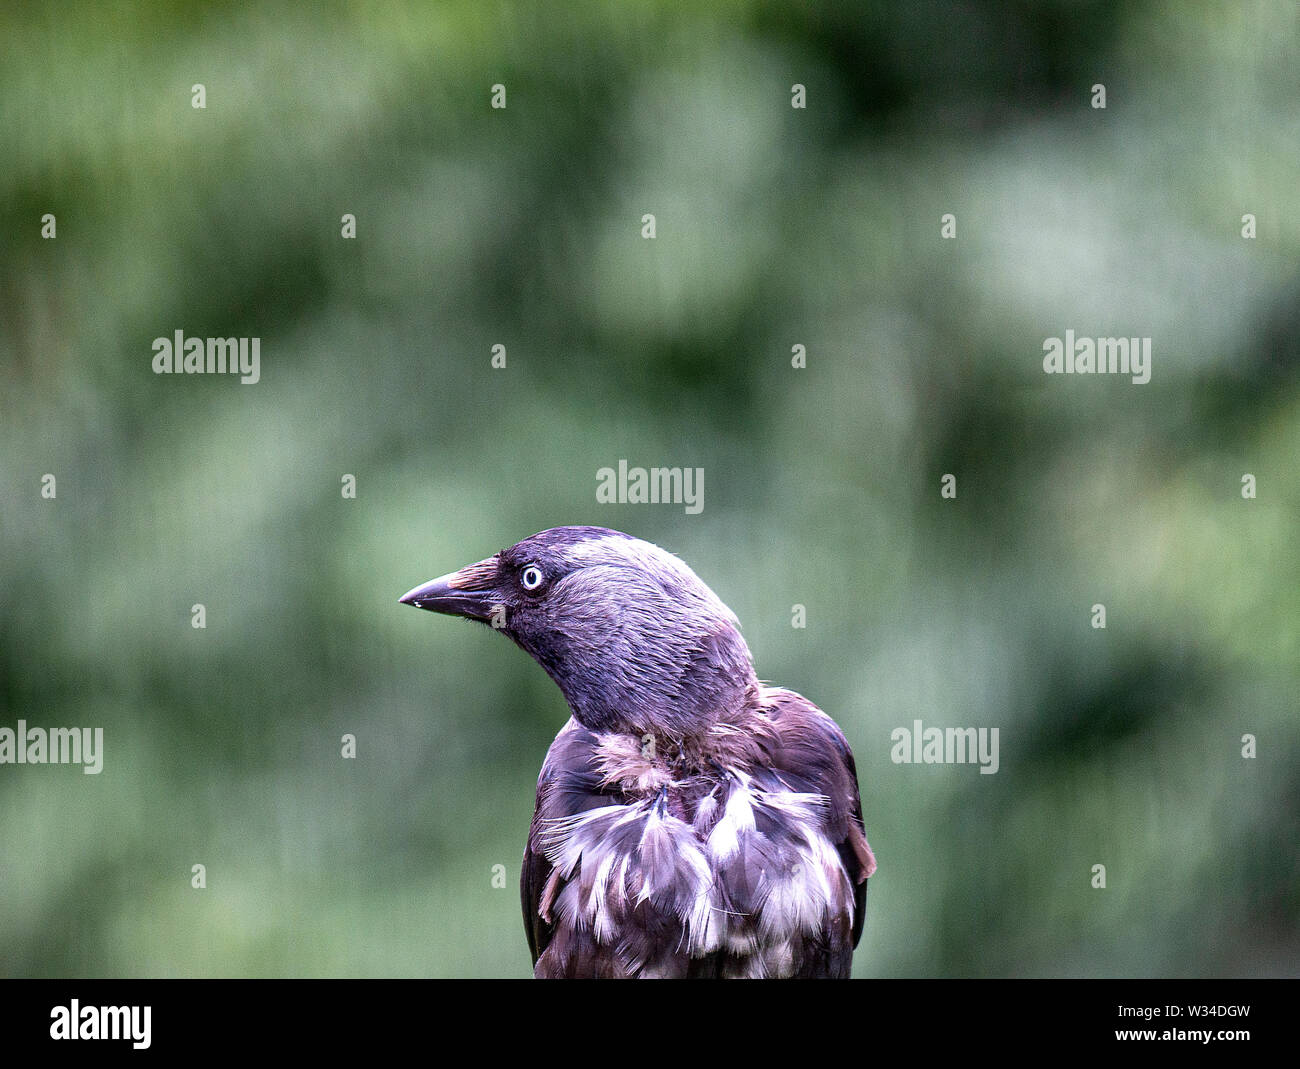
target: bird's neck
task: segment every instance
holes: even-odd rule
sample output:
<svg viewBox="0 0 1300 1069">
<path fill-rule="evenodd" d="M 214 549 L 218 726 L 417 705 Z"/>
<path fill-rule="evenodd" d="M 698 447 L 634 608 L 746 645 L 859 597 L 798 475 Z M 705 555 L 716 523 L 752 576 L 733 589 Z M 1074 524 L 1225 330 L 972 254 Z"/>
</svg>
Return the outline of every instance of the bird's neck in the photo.
<svg viewBox="0 0 1300 1069">
<path fill-rule="evenodd" d="M 618 733 L 641 739 L 647 736 L 679 745 L 731 730 L 733 726 L 747 721 L 757 707 L 758 682 L 752 676 L 738 680 L 715 680 L 713 685 L 637 691 L 583 689 L 571 695 L 561 683 L 575 719 L 590 730 L 601 733 Z"/>
<path fill-rule="evenodd" d="M 548 672 L 563 692 L 577 722 L 595 733 L 621 733 L 641 740 L 646 736 L 680 743 L 707 736 L 715 726 L 743 721 L 757 706 L 759 689 L 748 646 L 728 620 L 685 621 L 674 627 L 614 630 L 595 641 L 585 630 L 550 635 L 543 645 L 516 638 Z"/>
<path fill-rule="evenodd" d="M 747 692 L 746 700 L 715 718 L 701 731 L 681 737 L 665 732 L 592 729 L 598 738 L 597 755 L 602 775 L 606 781 L 622 783 L 624 789 L 649 796 L 682 777 L 712 770 L 747 771 L 762 764 L 775 736 L 775 728 L 762 703 L 762 687 L 755 681 Z"/>
</svg>

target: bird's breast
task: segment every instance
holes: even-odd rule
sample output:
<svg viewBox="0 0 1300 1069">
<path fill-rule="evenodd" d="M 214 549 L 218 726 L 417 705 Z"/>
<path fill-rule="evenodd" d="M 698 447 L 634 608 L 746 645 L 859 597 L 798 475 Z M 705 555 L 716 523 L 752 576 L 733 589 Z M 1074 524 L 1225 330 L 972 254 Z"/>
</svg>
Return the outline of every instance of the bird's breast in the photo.
<svg viewBox="0 0 1300 1069">
<path fill-rule="evenodd" d="M 588 934 L 596 944 L 616 943 L 628 975 L 681 975 L 691 973 L 691 962 L 710 958 L 722 976 L 788 976 L 793 961 L 806 959 L 810 939 L 822 944 L 834 933 L 846 941 L 853 921 L 854 893 L 838 853 L 826 832 L 826 798 L 789 790 L 772 771 L 720 766 L 678 774 L 662 753 L 650 753 L 630 739 L 605 746 L 596 759 L 602 776 L 614 788 L 609 804 L 540 822 L 538 844 L 552 868 L 545 897 L 553 924 Z"/>
</svg>

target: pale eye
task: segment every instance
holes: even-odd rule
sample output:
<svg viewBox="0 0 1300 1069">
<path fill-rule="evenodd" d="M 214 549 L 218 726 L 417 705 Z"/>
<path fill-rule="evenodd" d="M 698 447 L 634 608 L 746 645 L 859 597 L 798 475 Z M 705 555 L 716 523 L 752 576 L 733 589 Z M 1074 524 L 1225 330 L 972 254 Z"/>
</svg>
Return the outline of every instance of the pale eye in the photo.
<svg viewBox="0 0 1300 1069">
<path fill-rule="evenodd" d="M 543 574 L 539 567 L 535 565 L 528 565 L 522 571 L 520 580 L 521 584 L 525 590 L 532 591 L 537 589 L 542 585 L 543 579 Z"/>
</svg>

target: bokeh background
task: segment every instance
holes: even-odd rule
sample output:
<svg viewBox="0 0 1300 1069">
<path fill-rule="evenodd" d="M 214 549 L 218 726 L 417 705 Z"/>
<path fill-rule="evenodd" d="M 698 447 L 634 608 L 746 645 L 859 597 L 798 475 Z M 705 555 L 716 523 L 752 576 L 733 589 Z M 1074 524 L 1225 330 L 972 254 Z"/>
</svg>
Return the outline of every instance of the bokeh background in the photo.
<svg viewBox="0 0 1300 1069">
<path fill-rule="evenodd" d="M 397 606 L 405 589 L 552 525 L 586 523 L 621 528 L 681 554 L 740 616 L 762 677 L 803 692 L 840 720 L 858 756 L 868 833 L 879 860 L 857 975 L 1296 975 L 1300 968 L 1297 472 L 1300 468 L 1300 17 L 1294 4 L 1136 2 L 547 4 L 469 0 L 442 3 L 6 5 L 0 31 L 0 725 L 103 726 L 106 768 L 0 766 L 0 973 L 24 976 L 524 976 L 530 972 L 515 886 L 538 766 L 567 713 L 559 692 L 524 654 L 483 628 Z M 1153 337 L 1152 381 L 1044 375 L 1041 343 L 1064 333 Z M 919 717 L 928 725 L 999 727 L 1001 770 L 891 764 L 890 731 Z M 261 382 L 152 374 L 152 338 L 188 335 L 261 337 Z M 596 504 L 596 470 L 618 463 L 704 468 L 705 508 Z M 958 499 L 940 500 L 942 474 L 958 476 Z M 957 239 L 939 237 L 944 212 L 957 215 Z M 357 735 L 357 759 L 340 758 L 342 734 Z"/>
</svg>

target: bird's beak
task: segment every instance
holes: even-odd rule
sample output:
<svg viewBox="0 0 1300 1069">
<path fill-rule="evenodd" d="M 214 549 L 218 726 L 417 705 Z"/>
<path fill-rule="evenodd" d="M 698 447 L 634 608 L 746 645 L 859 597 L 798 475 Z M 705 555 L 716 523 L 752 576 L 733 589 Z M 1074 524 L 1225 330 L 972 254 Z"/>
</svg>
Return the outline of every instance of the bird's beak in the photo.
<svg viewBox="0 0 1300 1069">
<path fill-rule="evenodd" d="M 495 581 L 497 574 L 497 562 L 494 556 L 423 584 L 409 591 L 399 599 L 401 603 L 436 612 L 487 622 L 500 604 L 495 591 Z"/>
</svg>

